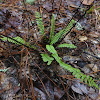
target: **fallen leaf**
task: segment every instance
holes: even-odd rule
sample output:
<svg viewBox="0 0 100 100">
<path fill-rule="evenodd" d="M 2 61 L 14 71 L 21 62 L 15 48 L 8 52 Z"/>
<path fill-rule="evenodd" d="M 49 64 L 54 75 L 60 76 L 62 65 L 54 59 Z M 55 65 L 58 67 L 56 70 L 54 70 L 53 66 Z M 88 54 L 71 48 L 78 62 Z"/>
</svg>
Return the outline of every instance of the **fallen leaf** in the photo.
<svg viewBox="0 0 100 100">
<path fill-rule="evenodd" d="M 92 4 L 94 0 L 83 0 L 82 4 L 87 5 L 91 5 Z"/>
<path fill-rule="evenodd" d="M 85 36 L 79 36 L 79 40 L 82 42 L 87 40 L 88 38 Z"/>
<path fill-rule="evenodd" d="M 81 91 L 82 90 L 72 85 L 71 87 L 73 91 L 79 94 L 83 95 L 83 92 Z"/>
<path fill-rule="evenodd" d="M 73 91 L 82 95 L 84 94 L 82 93 L 88 94 L 88 92 L 87 87 L 83 84 L 79 83 L 79 79 L 76 83 L 75 81 L 74 83 L 71 87 Z"/>
</svg>

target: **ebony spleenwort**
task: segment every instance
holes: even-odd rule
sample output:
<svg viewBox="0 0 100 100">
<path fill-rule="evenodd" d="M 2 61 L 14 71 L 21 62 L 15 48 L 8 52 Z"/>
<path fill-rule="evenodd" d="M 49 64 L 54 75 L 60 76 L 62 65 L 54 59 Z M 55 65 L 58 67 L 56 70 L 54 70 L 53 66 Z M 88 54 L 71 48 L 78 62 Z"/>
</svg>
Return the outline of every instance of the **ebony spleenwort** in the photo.
<svg viewBox="0 0 100 100">
<path fill-rule="evenodd" d="M 0 39 L 5 42 L 7 41 L 15 44 L 21 45 L 25 45 L 23 46 L 31 48 L 36 49 L 36 47 L 32 45 L 30 45 L 30 43 L 25 41 L 24 39 L 18 36 L 16 37 L 10 37 L 2 35 L 1 34 Z"/>
<path fill-rule="evenodd" d="M 47 43 L 46 48 L 51 54 L 51 58 L 48 54 L 41 54 L 42 58 L 44 62 L 48 62 L 47 65 L 50 65 L 54 59 L 58 62 L 61 67 L 71 72 L 72 72 L 72 74 L 76 77 L 74 78 L 81 79 L 81 82 L 85 81 L 86 84 L 89 84 L 89 86 L 93 86 L 97 88 L 98 89 L 99 89 L 96 83 L 95 84 L 95 80 L 91 77 L 82 73 L 81 72 L 79 69 L 74 68 L 70 65 L 67 64 L 63 62 L 61 57 L 58 56 L 58 54 L 53 45 L 54 44 L 60 39 L 64 36 L 63 35 L 67 34 L 72 28 L 76 21 L 72 19 L 65 29 L 63 29 L 59 32 L 54 35 L 54 32 L 55 26 L 52 25 L 55 25 L 54 18 L 54 14 L 51 21 L 51 25 L 50 38 L 50 45 L 48 45 Z M 25 45 L 29 47 L 29 48 L 33 48 L 36 49 L 36 47 L 32 46 L 30 46 L 30 44 L 20 37 L 16 36 L 18 37 L 13 38 L 9 38 L 2 35 L 2 37 L 0 37 L 1 40 L 10 42 L 20 45 Z M 46 34 L 44 32 L 44 26 L 42 20 L 42 18 L 39 12 L 37 12 L 35 13 L 37 25 L 39 29 L 39 31 L 41 34 L 42 35 Z M 73 44 L 67 44 L 66 43 L 58 45 L 58 49 L 60 47 L 75 48 L 77 47 Z"/>
<path fill-rule="evenodd" d="M 42 21 L 42 17 L 39 12 L 35 12 L 35 14 L 37 25 L 39 29 L 40 34 L 43 35 L 44 35 L 44 25 Z"/>
<path fill-rule="evenodd" d="M 74 78 L 81 79 L 81 83 L 82 82 L 84 81 L 87 85 L 88 82 L 89 86 L 93 86 L 97 88 L 98 90 L 99 88 L 97 84 L 96 84 L 94 79 L 91 79 L 93 78 L 89 76 L 82 73 L 81 72 L 79 69 L 74 68 L 70 65 L 67 64 L 63 62 L 61 57 L 58 56 L 57 52 L 54 47 L 53 44 L 55 44 L 59 39 L 63 37 L 63 35 L 64 35 L 69 32 L 71 28 L 72 28 L 76 21 L 72 19 L 68 25 L 65 29 L 63 29 L 59 32 L 54 35 L 54 28 L 56 27 L 52 26 L 51 26 L 50 37 L 50 41 L 51 39 L 50 44 L 51 45 L 46 45 L 46 49 L 51 53 L 51 58 L 49 55 L 45 54 L 41 54 L 42 58 L 44 62 L 48 62 L 47 65 L 50 65 L 54 59 L 58 62 L 61 67 L 71 72 L 72 72 L 72 74 L 76 77 Z M 58 45 L 58 48 L 63 47 L 71 48 L 75 48 L 77 47 L 73 44 L 67 44 L 66 43 Z M 54 14 L 51 20 L 51 25 L 53 25 L 54 25 L 55 21 L 54 23 Z"/>
</svg>

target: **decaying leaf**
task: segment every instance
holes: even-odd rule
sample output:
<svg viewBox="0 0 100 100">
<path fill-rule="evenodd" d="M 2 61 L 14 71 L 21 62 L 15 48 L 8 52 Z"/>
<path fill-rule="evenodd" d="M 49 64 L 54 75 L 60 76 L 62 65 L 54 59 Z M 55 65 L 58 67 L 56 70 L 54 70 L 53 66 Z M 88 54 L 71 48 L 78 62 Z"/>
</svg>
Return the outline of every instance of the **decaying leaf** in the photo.
<svg viewBox="0 0 100 100">
<path fill-rule="evenodd" d="M 85 36 L 79 36 L 79 40 L 82 42 L 87 40 L 88 38 Z"/>
<path fill-rule="evenodd" d="M 81 2 L 85 5 L 91 5 L 92 4 L 94 0 L 83 0 L 83 2 Z"/>
</svg>

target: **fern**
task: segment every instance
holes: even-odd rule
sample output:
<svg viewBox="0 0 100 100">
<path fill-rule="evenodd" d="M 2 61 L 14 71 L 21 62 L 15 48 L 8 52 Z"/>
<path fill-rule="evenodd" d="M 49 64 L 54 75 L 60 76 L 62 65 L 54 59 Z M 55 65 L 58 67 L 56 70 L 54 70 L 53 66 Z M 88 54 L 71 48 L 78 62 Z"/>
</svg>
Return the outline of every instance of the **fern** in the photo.
<svg viewBox="0 0 100 100">
<path fill-rule="evenodd" d="M 48 62 L 47 65 L 50 65 L 51 63 L 54 59 L 55 58 L 50 57 L 46 54 L 41 54 L 42 58 L 44 62 Z"/>
<path fill-rule="evenodd" d="M 64 30 L 65 29 L 61 30 L 60 32 L 56 33 L 54 37 L 53 38 L 53 39 L 50 43 L 51 45 L 57 42 L 60 38 L 61 37 L 62 37 Z"/>
<path fill-rule="evenodd" d="M 76 22 L 73 18 L 69 23 L 65 29 L 65 31 L 63 35 L 64 35 L 70 31 L 73 26 Z"/>
<path fill-rule="evenodd" d="M 71 48 L 75 48 L 77 47 L 73 44 L 70 44 L 65 43 L 58 45 L 59 48 L 64 47 Z"/>
<path fill-rule="evenodd" d="M 42 34 L 40 35 L 44 35 L 44 26 L 42 20 L 42 18 L 39 12 L 35 12 L 36 21 L 39 29 L 39 32 Z"/>
<path fill-rule="evenodd" d="M 46 45 L 46 49 L 50 52 L 52 57 L 50 57 L 46 54 L 41 54 L 42 58 L 44 62 L 47 62 L 47 65 L 50 65 L 54 59 L 58 62 L 61 67 L 73 73 L 71 74 L 75 76 L 75 78 L 80 79 L 81 79 L 81 83 L 82 82 L 84 81 L 87 85 L 88 82 L 89 86 L 96 86 L 94 87 L 98 88 L 97 84 L 96 84 L 94 79 L 93 78 L 82 73 L 81 72 L 79 69 L 74 68 L 70 65 L 67 64 L 63 62 L 61 57 L 59 57 L 57 52 L 53 46 L 52 45 L 57 42 L 57 41 L 63 37 L 63 35 L 64 35 L 69 32 L 75 23 L 75 20 L 72 19 L 65 29 L 63 29 L 56 34 L 54 36 L 55 23 L 54 16 L 53 14 L 51 21 L 51 26 L 50 37 L 50 41 L 51 39 L 50 45 Z M 0 38 L 2 41 L 6 41 L 14 43 L 20 45 L 25 45 L 29 47 L 29 48 L 33 48 L 35 49 L 37 48 L 29 44 L 29 42 L 27 42 L 23 39 L 21 37 L 17 37 L 19 36 L 12 38 L 14 37 L 10 38 L 12 37 L 6 37 L 2 35 L 1 34 Z M 43 34 L 44 36 L 44 26 L 42 20 L 42 18 L 39 12 L 37 12 L 35 13 L 36 19 L 36 20 L 39 30 L 42 36 Z M 61 44 L 57 47 L 59 48 L 61 47 L 76 48 L 76 46 L 72 44 L 68 44 L 64 43 L 65 44 Z"/>
<path fill-rule="evenodd" d="M 37 48 L 31 45 L 23 39 L 20 37 L 19 36 L 15 37 L 8 37 L 1 35 L 0 38 L 2 41 L 7 41 L 15 44 L 29 46 L 27 47 L 32 48 L 36 49 Z"/>
<path fill-rule="evenodd" d="M 51 21 L 51 26 L 50 35 L 50 39 L 52 42 L 54 34 L 55 24 L 54 14 L 53 13 Z"/>
<path fill-rule="evenodd" d="M 62 35 L 66 35 L 64 34 L 68 33 L 75 23 L 75 20 L 72 19 L 69 23 L 65 29 L 63 29 L 57 33 L 56 33 L 54 37 L 55 22 L 54 15 L 54 14 L 52 15 L 51 24 L 50 37 L 51 42 L 50 43 L 51 45 L 55 43 L 60 39 L 64 36 Z M 42 20 L 42 18 L 39 12 L 35 12 L 36 21 L 40 32 L 42 36 L 44 33 L 44 26 Z"/>
<path fill-rule="evenodd" d="M 5 36 L 1 35 L 1 38 L 0 39 L 4 41 L 12 42 L 12 43 L 18 44 L 18 45 L 21 45 L 21 43 L 24 44 L 26 43 L 24 39 L 22 39 L 21 37 L 18 37 L 18 36 L 14 38 L 5 37 Z M 15 39 L 16 41 L 12 40 Z M 18 41 L 17 43 L 16 41 Z M 20 42 L 20 43 L 19 43 Z"/>
<path fill-rule="evenodd" d="M 51 41 L 50 43 L 51 45 L 55 43 L 60 39 L 64 36 L 62 35 L 66 35 L 64 34 L 68 33 L 75 23 L 75 20 L 72 19 L 65 29 L 63 29 L 57 33 L 55 35 Z"/>
<path fill-rule="evenodd" d="M 59 64 L 59 65 L 65 69 L 69 70 L 68 71 L 72 72 L 72 73 L 75 77 L 75 78 L 79 79 L 80 78 L 82 83 L 84 80 L 86 84 L 89 83 L 89 86 L 95 86 L 98 90 L 99 88 L 95 82 L 94 83 L 94 79 L 91 79 L 93 78 L 82 73 L 81 72 L 80 70 L 72 67 L 72 66 L 65 63 L 64 63 L 58 55 L 55 49 L 52 45 L 46 45 L 46 49 L 51 53 L 52 53 L 52 57 L 56 58 L 55 59 Z"/>
<path fill-rule="evenodd" d="M 46 45 L 47 50 L 52 53 L 55 54 L 57 54 L 57 52 L 52 45 Z"/>
</svg>

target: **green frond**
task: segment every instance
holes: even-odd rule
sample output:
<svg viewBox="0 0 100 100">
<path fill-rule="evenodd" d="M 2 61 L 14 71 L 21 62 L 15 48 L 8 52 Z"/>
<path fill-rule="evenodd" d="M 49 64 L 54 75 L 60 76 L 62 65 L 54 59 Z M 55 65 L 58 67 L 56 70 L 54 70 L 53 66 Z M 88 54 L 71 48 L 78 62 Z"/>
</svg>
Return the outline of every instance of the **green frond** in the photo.
<svg viewBox="0 0 100 100">
<path fill-rule="evenodd" d="M 63 35 L 64 35 L 70 31 L 73 26 L 76 22 L 73 18 L 69 23 L 65 29 L 65 31 Z"/>
<path fill-rule="evenodd" d="M 50 43 L 51 45 L 55 43 L 62 37 L 64 30 L 65 29 L 62 30 L 55 34 L 55 35 Z"/>
<path fill-rule="evenodd" d="M 75 23 L 75 20 L 72 19 L 69 23 L 65 29 L 63 29 L 57 33 L 55 35 L 52 40 L 50 44 L 51 44 L 51 45 L 55 43 L 60 39 L 64 36 L 63 35 L 67 34 L 71 29 Z"/>
<path fill-rule="evenodd" d="M 93 78 L 89 76 L 85 75 L 87 74 L 80 73 L 82 72 L 78 69 L 72 67 L 72 66 L 65 63 L 60 59 L 62 58 L 58 56 L 57 52 L 53 46 L 51 45 L 46 45 L 47 50 L 51 53 L 53 54 L 51 56 L 55 58 L 55 59 L 59 64 L 61 67 L 73 73 L 71 74 L 75 76 L 75 78 L 79 79 L 80 77 L 81 81 L 81 82 L 85 82 L 86 84 L 89 83 L 89 86 L 95 86 L 98 90 L 99 88 L 96 83 L 95 83 Z"/>
<path fill-rule="evenodd" d="M 42 17 L 39 12 L 35 12 L 36 21 L 39 29 L 39 32 L 42 34 L 40 35 L 44 35 L 44 26 L 42 21 Z"/>
<path fill-rule="evenodd" d="M 53 46 L 51 45 L 46 45 L 46 49 L 50 52 L 54 54 L 57 54 L 57 52 Z"/>
<path fill-rule="evenodd" d="M 25 40 L 18 36 L 13 38 L 6 37 L 2 35 L 1 34 L 1 38 L 0 38 L 2 41 L 6 41 L 14 43 L 19 45 L 27 43 L 25 41 Z"/>
<path fill-rule="evenodd" d="M 52 14 L 51 24 L 50 37 L 51 42 L 53 39 L 55 27 L 55 23 L 54 14 Z"/>
<path fill-rule="evenodd" d="M 86 77 L 87 76 L 83 74 L 81 78 L 81 82 L 83 82 Z"/>
<path fill-rule="evenodd" d="M 77 47 L 73 44 L 70 44 L 64 43 L 57 46 L 60 48 L 64 47 L 71 48 L 75 48 Z"/>
<path fill-rule="evenodd" d="M 91 76 L 87 76 L 85 79 L 85 83 L 87 84 L 90 77 Z"/>
<path fill-rule="evenodd" d="M 91 82 L 92 80 L 92 76 L 91 78 L 90 76 L 88 81 L 90 86 L 92 86 Z"/>
<path fill-rule="evenodd" d="M 61 58 L 57 55 L 59 54 L 52 54 L 52 55 L 56 60 L 58 62 L 61 64 Z"/>
<path fill-rule="evenodd" d="M 33 48 L 36 49 L 36 47 L 30 45 L 29 42 L 27 42 L 22 38 L 18 36 L 16 37 L 8 37 L 1 35 L 0 39 L 3 41 L 7 41 L 15 44 L 21 45 L 25 45 L 29 47 L 29 48 Z"/>
<path fill-rule="evenodd" d="M 41 54 L 42 58 L 44 62 L 48 62 L 47 65 L 50 65 L 51 63 L 54 59 L 55 58 L 50 57 L 46 54 Z"/>
</svg>

